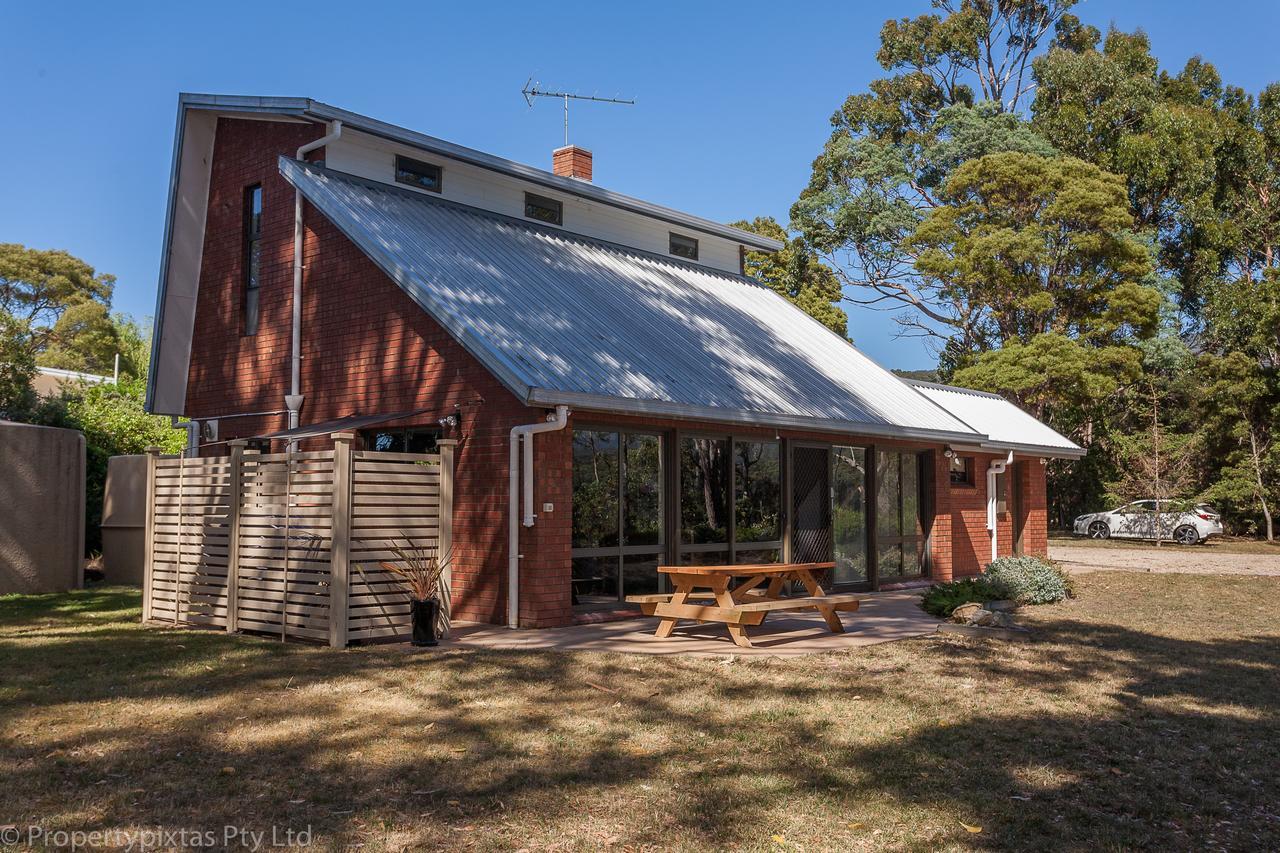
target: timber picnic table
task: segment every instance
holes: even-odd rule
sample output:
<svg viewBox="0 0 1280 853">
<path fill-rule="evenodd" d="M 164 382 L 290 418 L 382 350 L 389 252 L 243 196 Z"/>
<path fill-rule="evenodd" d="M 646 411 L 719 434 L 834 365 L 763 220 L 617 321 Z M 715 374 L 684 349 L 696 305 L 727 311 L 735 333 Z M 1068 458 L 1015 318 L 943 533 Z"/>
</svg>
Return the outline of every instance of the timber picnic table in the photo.
<svg viewBox="0 0 1280 853">
<path fill-rule="evenodd" d="M 627 602 L 639 604 L 643 614 L 662 618 L 654 634 L 660 638 L 669 638 L 679 619 L 724 623 L 736 646 L 751 648 L 751 642 L 746 632 L 747 627 L 760 626 L 769 612 L 816 609 L 834 634 L 845 632 L 837 612 L 858 610 L 859 598 L 855 593 L 826 594 L 816 578 L 817 573 L 835 567 L 833 562 L 819 563 L 793 563 L 711 566 L 659 566 L 658 572 L 667 575 L 675 589 L 673 593 L 626 596 Z M 783 596 L 784 586 L 793 581 L 801 583 L 809 593 L 805 596 Z M 730 588 L 735 579 L 742 581 Z"/>
</svg>

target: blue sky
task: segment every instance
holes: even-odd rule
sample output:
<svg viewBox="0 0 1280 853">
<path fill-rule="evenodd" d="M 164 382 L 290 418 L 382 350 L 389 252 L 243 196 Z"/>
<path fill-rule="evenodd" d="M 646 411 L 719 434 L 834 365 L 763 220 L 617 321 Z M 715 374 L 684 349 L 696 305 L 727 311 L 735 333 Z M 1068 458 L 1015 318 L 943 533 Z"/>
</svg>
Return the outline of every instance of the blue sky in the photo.
<svg viewBox="0 0 1280 853">
<path fill-rule="evenodd" d="M 555 4 L 363 3 L 37 3 L 0 0 L 6 52 L 0 87 L 0 241 L 68 250 L 118 278 L 115 307 L 140 316 L 153 312 L 177 92 L 182 91 L 306 96 L 543 168 L 562 138 L 560 106 L 548 100 L 528 109 L 518 91 L 531 74 L 548 86 L 638 99 L 636 107 L 584 106 L 571 113 L 571 140 L 594 150 L 597 184 L 718 220 L 770 214 L 785 222 L 790 204 L 808 180 L 809 164 L 828 134 L 828 118 L 845 97 L 881 73 L 873 58 L 884 17 L 920 14 L 928 3 L 647 3 L 633 5 L 559 1 Z M 1176 69 L 1197 52 L 1216 64 L 1227 81 L 1255 91 L 1278 76 L 1273 51 L 1280 5 L 1266 0 L 1239 0 L 1229 6 L 1184 0 L 1087 0 L 1077 12 L 1098 27 L 1145 28 L 1163 65 Z M 881 312 L 852 311 L 850 335 L 868 353 L 890 367 L 931 367 L 934 358 L 917 340 L 895 340 L 893 323 Z"/>
</svg>

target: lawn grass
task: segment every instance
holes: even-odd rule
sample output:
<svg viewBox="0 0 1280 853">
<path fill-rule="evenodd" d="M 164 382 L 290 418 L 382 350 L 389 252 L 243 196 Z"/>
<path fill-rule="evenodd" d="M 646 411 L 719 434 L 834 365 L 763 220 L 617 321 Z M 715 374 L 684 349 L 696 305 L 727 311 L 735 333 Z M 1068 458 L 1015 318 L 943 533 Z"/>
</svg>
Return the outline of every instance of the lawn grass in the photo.
<svg viewBox="0 0 1280 853">
<path fill-rule="evenodd" d="M 63 829 L 307 827 L 321 850 L 360 844 L 365 851 L 413 849 L 1031 849 L 1278 849 L 1280 843 L 1280 578 L 1111 573 L 1080 577 L 1078 599 L 1027 611 L 1037 640 L 1018 644 L 938 636 L 797 659 L 737 658 L 705 659 L 502 651 L 409 652 L 400 646 L 339 651 L 255 638 L 140 626 L 137 592 L 104 588 L 63 595 L 0 599 L 0 822 Z"/>
</svg>

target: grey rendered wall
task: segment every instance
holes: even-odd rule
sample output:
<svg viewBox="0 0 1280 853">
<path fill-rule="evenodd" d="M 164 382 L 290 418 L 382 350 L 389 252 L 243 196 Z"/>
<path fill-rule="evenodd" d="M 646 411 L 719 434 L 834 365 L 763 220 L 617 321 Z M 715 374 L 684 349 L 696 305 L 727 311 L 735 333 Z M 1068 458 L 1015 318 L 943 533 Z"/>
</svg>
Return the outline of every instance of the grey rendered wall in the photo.
<svg viewBox="0 0 1280 853">
<path fill-rule="evenodd" d="M 85 472 L 85 441 L 78 431 L 0 421 L 0 593 L 36 593 L 62 591 L 83 586 Z"/>
<path fill-rule="evenodd" d="M 144 576 L 144 548 L 146 513 L 147 461 L 146 455 L 123 455 L 111 457 L 108 463 L 101 528 L 103 551 L 103 568 L 106 581 L 113 584 L 143 585 Z"/>
</svg>

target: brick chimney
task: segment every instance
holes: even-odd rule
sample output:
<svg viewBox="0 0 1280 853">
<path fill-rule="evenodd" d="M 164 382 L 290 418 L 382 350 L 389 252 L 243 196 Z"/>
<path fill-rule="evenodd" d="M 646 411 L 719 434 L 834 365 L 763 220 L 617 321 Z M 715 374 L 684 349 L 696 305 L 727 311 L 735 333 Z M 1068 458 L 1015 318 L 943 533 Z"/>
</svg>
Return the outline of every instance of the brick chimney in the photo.
<svg viewBox="0 0 1280 853">
<path fill-rule="evenodd" d="M 592 181 L 592 153 L 588 150 L 575 145 L 569 145 L 553 150 L 553 173 L 559 176 L 576 178 L 588 182 Z"/>
</svg>

